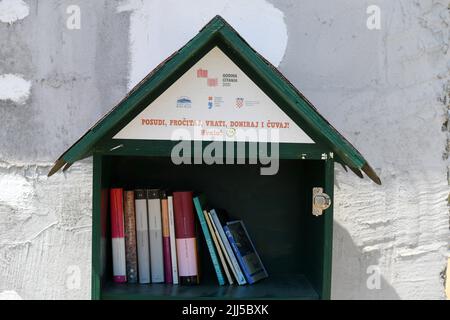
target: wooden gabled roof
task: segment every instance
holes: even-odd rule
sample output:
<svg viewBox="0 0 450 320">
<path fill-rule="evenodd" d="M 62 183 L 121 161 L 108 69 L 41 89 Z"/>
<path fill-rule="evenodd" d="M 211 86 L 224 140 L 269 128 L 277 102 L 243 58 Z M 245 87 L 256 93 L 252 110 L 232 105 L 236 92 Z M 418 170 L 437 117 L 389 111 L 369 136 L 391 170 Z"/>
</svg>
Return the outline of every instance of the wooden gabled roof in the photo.
<svg viewBox="0 0 450 320">
<path fill-rule="evenodd" d="M 306 97 L 298 90 L 269 62 L 258 53 L 220 16 L 216 16 L 192 39 L 184 46 L 165 60 L 152 71 L 139 83 L 108 113 L 92 127 L 75 143 L 58 158 L 48 175 L 50 176 L 62 168 L 65 170 L 76 161 L 91 156 L 97 145 L 106 137 L 111 137 L 157 97 L 212 48 L 217 45 L 287 114 L 315 141 L 318 141 L 334 152 L 336 160 L 346 168 L 347 166 L 357 175 L 362 178 L 364 171 L 376 184 L 381 184 L 381 180 L 357 149 L 340 134 L 318 111 Z"/>
</svg>

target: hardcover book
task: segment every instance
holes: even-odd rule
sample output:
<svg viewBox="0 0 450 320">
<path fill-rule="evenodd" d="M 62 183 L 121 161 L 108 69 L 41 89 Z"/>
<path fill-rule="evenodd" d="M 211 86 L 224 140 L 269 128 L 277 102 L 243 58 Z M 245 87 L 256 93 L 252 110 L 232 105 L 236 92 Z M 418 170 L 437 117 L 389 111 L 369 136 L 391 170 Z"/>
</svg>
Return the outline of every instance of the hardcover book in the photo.
<svg viewBox="0 0 450 320">
<path fill-rule="evenodd" d="M 148 222 L 147 203 L 147 199 L 146 190 L 142 189 L 137 189 L 139 190 L 135 190 L 135 200 L 136 222 L 137 245 L 138 267 L 138 275 L 139 283 L 146 284 L 151 282 L 150 269 L 150 260 Z"/>
<path fill-rule="evenodd" d="M 119 188 L 112 188 L 110 191 L 111 224 L 112 248 L 113 276 L 113 281 L 116 282 L 122 283 L 127 281 L 126 272 L 125 242 L 124 233 L 124 223 L 123 200 L 123 189 Z"/>
<path fill-rule="evenodd" d="M 165 283 L 169 284 L 173 284 L 172 267 L 171 257 L 170 238 L 169 216 L 168 201 L 167 193 L 165 190 L 161 190 L 160 194 L 161 198 L 161 210 L 162 228 L 163 250 L 164 272 Z"/>
<path fill-rule="evenodd" d="M 236 221 L 228 222 L 226 226 L 224 226 L 224 230 L 229 240 L 235 254 L 241 266 L 248 283 L 251 284 L 269 276 L 251 240 L 245 227 L 244 223 L 240 220 Z"/>
<path fill-rule="evenodd" d="M 195 219 L 193 201 L 193 192 L 189 191 L 183 191 L 181 192 L 174 192 L 173 195 L 174 215 L 178 268 L 179 278 L 180 284 L 199 284 L 197 242 L 195 230 Z"/>
<path fill-rule="evenodd" d="M 170 240 L 171 260 L 172 270 L 173 284 L 177 284 L 179 283 L 178 278 L 178 269 L 177 256 L 176 243 L 175 228 L 174 215 L 173 200 L 173 196 L 168 196 L 168 206 L 169 226 Z"/>
<path fill-rule="evenodd" d="M 138 275 L 136 245 L 136 229 L 135 208 L 134 191 L 124 191 L 124 196 L 125 236 L 126 267 L 127 282 L 132 283 L 136 283 L 138 279 Z"/>
<path fill-rule="evenodd" d="M 152 283 L 164 283 L 164 262 L 163 251 L 162 228 L 161 214 L 160 189 L 149 189 L 147 192 L 148 216 L 149 224 L 150 259 L 151 271 L 151 279 Z"/>
<path fill-rule="evenodd" d="M 223 224 L 225 224 L 220 221 L 225 221 L 225 219 L 221 218 L 214 208 L 209 213 L 212 219 L 213 224 L 218 232 L 220 240 L 224 247 L 225 255 L 227 259 L 233 273 L 239 285 L 243 285 L 246 284 L 246 280 L 232 248 L 226 235 L 223 229 Z"/>
</svg>

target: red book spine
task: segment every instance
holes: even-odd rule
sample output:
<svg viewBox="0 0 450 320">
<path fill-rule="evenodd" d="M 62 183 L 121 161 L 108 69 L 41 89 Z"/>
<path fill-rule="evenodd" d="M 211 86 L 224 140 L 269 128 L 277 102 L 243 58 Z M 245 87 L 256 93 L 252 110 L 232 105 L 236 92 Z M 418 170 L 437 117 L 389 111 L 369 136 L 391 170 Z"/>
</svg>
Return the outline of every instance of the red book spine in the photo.
<svg viewBox="0 0 450 320">
<path fill-rule="evenodd" d="M 164 269 L 165 283 L 169 284 L 173 284 L 172 268 L 170 252 L 170 238 L 168 237 L 163 237 L 163 245 L 164 265 Z"/>
<path fill-rule="evenodd" d="M 173 284 L 172 263 L 171 258 L 170 235 L 169 225 L 169 221 L 168 202 L 167 195 L 165 191 L 161 191 L 161 207 L 162 225 L 163 247 L 164 272 L 165 282 L 169 284 Z"/>
<path fill-rule="evenodd" d="M 173 195 L 174 209 L 175 231 L 177 251 L 177 255 L 180 283 L 183 284 L 198 284 L 199 280 L 198 273 L 198 263 L 197 242 L 195 230 L 195 218 L 193 202 L 193 193 L 189 191 L 184 192 L 174 192 Z"/>
<path fill-rule="evenodd" d="M 124 226 L 123 194 L 123 189 L 119 188 L 114 188 L 110 190 L 111 225 L 112 248 L 113 268 L 113 282 L 126 282 L 126 266 L 125 249 Z"/>
</svg>

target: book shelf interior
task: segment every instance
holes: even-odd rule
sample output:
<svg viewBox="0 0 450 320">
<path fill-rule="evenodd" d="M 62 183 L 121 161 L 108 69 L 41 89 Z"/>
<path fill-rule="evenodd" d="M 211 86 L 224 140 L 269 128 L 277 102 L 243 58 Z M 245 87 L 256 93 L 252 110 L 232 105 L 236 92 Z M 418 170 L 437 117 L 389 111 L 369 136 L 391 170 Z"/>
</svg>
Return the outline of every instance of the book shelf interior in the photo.
<svg viewBox="0 0 450 320">
<path fill-rule="evenodd" d="M 219 286 L 202 233 L 198 232 L 200 261 L 200 284 L 196 286 L 188 286 L 157 284 L 116 284 L 112 282 L 111 244 L 109 234 L 109 210 L 102 210 L 100 232 L 104 240 L 99 253 L 102 258 L 100 297 L 104 299 L 145 299 L 222 298 L 226 299 L 283 298 L 316 299 L 320 298 L 322 285 L 324 221 L 321 217 L 314 217 L 311 212 L 312 187 L 324 186 L 325 164 L 323 160 L 280 160 L 278 174 L 269 176 L 260 175 L 260 165 L 174 165 L 170 158 L 117 156 L 102 156 L 102 190 L 113 187 L 121 187 L 125 189 L 148 188 L 169 188 L 173 190 L 190 190 L 205 194 L 209 207 L 226 209 L 231 218 L 243 220 L 254 244 L 270 276 L 255 284 L 242 286 L 232 285 Z M 104 204 L 109 202 L 102 199 Z"/>
</svg>

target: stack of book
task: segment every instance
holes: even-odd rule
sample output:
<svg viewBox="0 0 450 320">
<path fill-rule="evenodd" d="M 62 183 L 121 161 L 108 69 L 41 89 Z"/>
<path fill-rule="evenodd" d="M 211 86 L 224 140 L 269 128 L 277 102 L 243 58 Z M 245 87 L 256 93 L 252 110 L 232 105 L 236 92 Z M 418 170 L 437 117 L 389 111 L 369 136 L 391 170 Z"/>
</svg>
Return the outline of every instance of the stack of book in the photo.
<svg viewBox="0 0 450 320">
<path fill-rule="evenodd" d="M 236 283 L 240 285 L 251 284 L 268 276 L 267 272 L 250 238 L 242 220 L 230 221 L 224 211 L 207 208 L 204 196 L 194 196 L 193 191 L 182 191 L 170 193 L 166 190 L 154 189 L 125 190 L 121 188 L 111 188 L 110 193 L 111 229 L 112 245 L 113 281 L 121 283 L 137 283 L 200 284 L 199 269 L 198 236 L 196 230 L 196 219 L 199 223 L 209 252 L 219 285 L 232 284 Z"/>
</svg>

